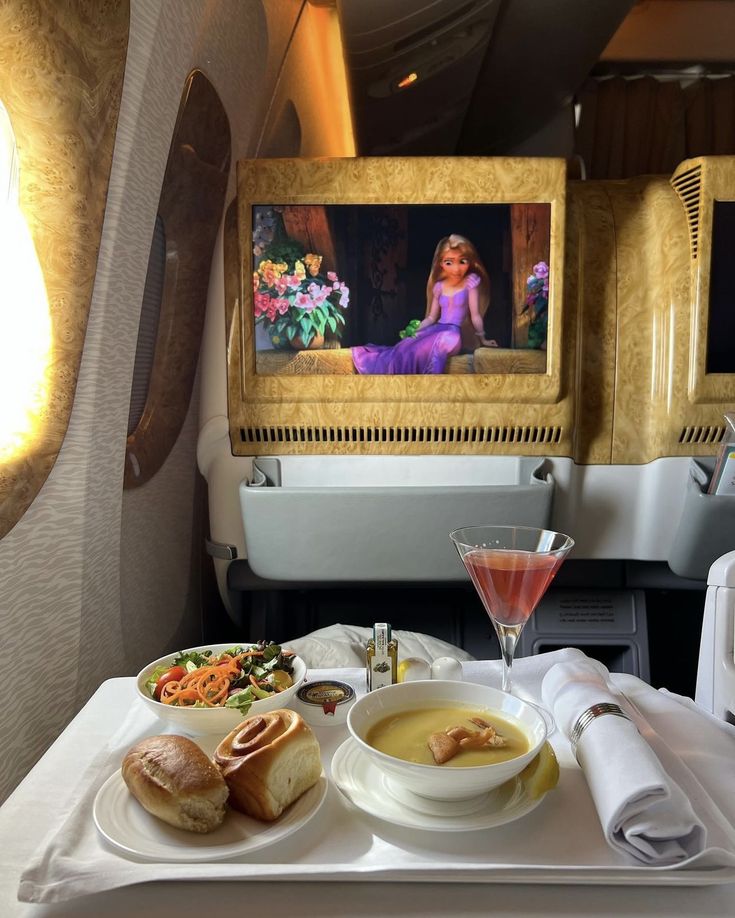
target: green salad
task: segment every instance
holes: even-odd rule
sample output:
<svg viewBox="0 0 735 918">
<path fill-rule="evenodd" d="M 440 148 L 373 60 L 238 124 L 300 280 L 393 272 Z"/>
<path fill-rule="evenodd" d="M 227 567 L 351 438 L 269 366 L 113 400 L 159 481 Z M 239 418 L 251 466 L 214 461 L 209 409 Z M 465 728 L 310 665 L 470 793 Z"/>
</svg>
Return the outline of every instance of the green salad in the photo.
<svg viewBox="0 0 735 918">
<path fill-rule="evenodd" d="M 283 691 L 293 685 L 293 662 L 295 655 L 272 642 L 261 641 L 256 644 L 233 646 L 223 651 L 201 650 L 179 652 L 171 662 L 158 666 L 146 680 L 146 689 L 152 698 L 164 704 L 199 708 L 216 707 L 236 708 L 243 714 L 247 713 L 253 702 Z"/>
</svg>

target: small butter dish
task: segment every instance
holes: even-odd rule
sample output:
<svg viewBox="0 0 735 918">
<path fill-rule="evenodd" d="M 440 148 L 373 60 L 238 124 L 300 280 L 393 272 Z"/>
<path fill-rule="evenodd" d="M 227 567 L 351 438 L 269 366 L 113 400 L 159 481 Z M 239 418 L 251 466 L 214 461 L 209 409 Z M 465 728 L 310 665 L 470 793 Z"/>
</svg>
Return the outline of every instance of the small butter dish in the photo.
<svg viewBox="0 0 735 918">
<path fill-rule="evenodd" d="M 313 726 L 325 726 L 342 724 L 346 722 L 348 711 L 356 699 L 355 691 L 349 684 L 335 680 L 322 680 L 303 684 L 298 690 L 294 707 L 303 717 L 306 722 Z"/>
</svg>

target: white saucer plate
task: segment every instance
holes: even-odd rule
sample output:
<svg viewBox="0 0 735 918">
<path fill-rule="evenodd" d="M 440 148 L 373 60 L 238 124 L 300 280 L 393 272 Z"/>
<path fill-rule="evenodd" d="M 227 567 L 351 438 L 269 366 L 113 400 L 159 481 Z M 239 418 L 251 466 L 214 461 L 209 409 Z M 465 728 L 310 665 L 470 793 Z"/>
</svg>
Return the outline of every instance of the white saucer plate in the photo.
<svg viewBox="0 0 735 918">
<path fill-rule="evenodd" d="M 451 802 L 433 801 L 405 791 L 392 782 L 378 769 L 353 739 L 349 737 L 334 753 L 331 766 L 331 777 L 337 787 L 355 806 L 369 814 L 398 826 L 446 832 L 482 830 L 503 825 L 521 818 L 531 812 L 542 802 L 544 795 L 534 798 L 530 797 L 523 782 L 517 777 L 482 797 Z"/>
<path fill-rule="evenodd" d="M 324 773 L 315 785 L 298 799 L 273 823 L 257 821 L 229 808 L 223 824 L 211 833 L 201 834 L 187 831 L 170 826 L 147 812 L 130 793 L 119 770 L 102 785 L 94 801 L 93 818 L 99 832 L 111 844 L 134 858 L 162 862 L 182 862 L 193 863 L 228 859 L 248 854 L 280 841 L 302 828 L 318 811 L 326 796 L 328 783 Z"/>
</svg>

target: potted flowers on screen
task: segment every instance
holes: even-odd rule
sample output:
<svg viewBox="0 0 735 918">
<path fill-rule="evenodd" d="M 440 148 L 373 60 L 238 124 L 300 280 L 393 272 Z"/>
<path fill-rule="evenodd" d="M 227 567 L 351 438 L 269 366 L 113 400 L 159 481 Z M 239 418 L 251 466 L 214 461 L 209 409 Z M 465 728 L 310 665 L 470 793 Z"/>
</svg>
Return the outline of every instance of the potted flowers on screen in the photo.
<svg viewBox="0 0 735 918">
<path fill-rule="evenodd" d="M 345 324 L 344 312 L 349 304 L 350 291 L 333 270 L 322 271 L 322 255 L 306 252 L 290 239 L 288 243 L 270 247 L 255 261 L 256 269 L 253 274 L 254 306 L 255 321 L 267 331 L 274 347 L 300 349 L 324 347 L 325 339 L 340 341 Z"/>
</svg>

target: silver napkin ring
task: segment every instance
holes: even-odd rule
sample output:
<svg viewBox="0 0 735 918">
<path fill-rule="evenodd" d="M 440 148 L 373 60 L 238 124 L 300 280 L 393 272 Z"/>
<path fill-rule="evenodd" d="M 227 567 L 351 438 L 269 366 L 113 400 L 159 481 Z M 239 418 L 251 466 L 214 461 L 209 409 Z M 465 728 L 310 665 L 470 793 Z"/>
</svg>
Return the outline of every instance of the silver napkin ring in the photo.
<svg viewBox="0 0 735 918">
<path fill-rule="evenodd" d="M 570 733 L 570 741 L 573 754 L 577 759 L 577 748 L 581 735 L 589 724 L 595 719 L 600 716 L 608 714 L 621 717 L 630 721 L 630 717 L 617 704 L 604 702 L 592 705 L 582 712 L 576 721 Z"/>
</svg>

